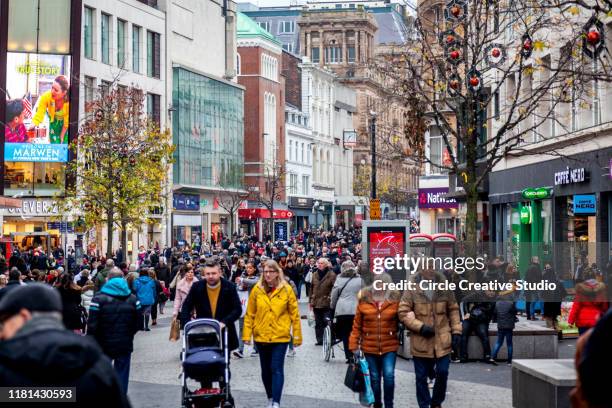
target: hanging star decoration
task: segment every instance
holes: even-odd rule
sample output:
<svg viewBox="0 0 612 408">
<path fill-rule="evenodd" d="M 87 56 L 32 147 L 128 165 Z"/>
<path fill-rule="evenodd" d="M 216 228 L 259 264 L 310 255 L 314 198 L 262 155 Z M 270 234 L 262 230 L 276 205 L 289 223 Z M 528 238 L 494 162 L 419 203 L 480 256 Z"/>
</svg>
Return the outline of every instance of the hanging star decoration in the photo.
<svg viewBox="0 0 612 408">
<path fill-rule="evenodd" d="M 468 72 L 467 79 L 467 88 L 473 93 L 478 93 L 482 88 L 482 76 L 480 72 L 474 67 Z"/>
<path fill-rule="evenodd" d="M 584 54 L 591 58 L 596 58 L 605 47 L 604 34 L 604 25 L 599 19 L 594 16 L 592 16 L 585 25 L 583 29 L 582 49 Z"/>
<path fill-rule="evenodd" d="M 506 58 L 506 52 L 505 48 L 502 44 L 496 43 L 491 43 L 485 50 L 485 57 L 487 62 L 490 67 L 497 67 L 501 65 L 505 62 Z"/>
<path fill-rule="evenodd" d="M 468 10 L 466 1 L 461 0 L 452 0 L 447 3 L 444 11 L 445 19 L 449 22 L 458 22 L 462 21 L 466 18 Z"/>
</svg>

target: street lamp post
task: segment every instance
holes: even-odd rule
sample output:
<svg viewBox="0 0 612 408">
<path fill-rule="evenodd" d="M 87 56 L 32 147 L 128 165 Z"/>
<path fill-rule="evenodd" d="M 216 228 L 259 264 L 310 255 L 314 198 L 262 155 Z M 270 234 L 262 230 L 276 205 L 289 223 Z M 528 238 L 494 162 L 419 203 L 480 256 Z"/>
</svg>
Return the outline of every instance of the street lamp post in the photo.
<svg viewBox="0 0 612 408">
<path fill-rule="evenodd" d="M 376 179 L 377 174 L 376 153 L 376 112 L 371 112 L 371 124 L 370 128 L 371 138 L 371 161 L 372 165 L 371 180 L 371 198 L 376 200 L 377 196 L 377 192 Z"/>
</svg>

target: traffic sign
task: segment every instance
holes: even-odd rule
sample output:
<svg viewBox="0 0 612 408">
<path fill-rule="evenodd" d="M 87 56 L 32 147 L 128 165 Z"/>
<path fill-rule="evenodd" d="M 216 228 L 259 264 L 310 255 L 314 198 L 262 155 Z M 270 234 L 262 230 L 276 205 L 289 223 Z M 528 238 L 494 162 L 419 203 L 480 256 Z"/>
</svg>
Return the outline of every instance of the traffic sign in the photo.
<svg viewBox="0 0 612 408">
<path fill-rule="evenodd" d="M 370 219 L 373 220 L 379 220 L 381 219 L 381 215 L 380 200 L 378 199 L 371 199 L 370 202 Z"/>
</svg>

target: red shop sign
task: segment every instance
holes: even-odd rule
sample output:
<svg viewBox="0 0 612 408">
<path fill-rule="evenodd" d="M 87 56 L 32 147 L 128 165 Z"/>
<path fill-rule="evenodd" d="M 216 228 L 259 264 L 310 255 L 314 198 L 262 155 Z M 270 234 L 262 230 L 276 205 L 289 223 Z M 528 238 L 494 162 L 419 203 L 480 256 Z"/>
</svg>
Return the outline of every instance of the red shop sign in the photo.
<svg viewBox="0 0 612 408">
<path fill-rule="evenodd" d="M 238 215 L 240 219 L 247 219 L 252 220 L 260 218 L 270 218 L 268 209 L 255 208 L 255 209 L 238 209 Z M 273 215 L 273 219 L 289 219 L 293 217 L 294 213 L 288 210 L 274 210 Z"/>
</svg>

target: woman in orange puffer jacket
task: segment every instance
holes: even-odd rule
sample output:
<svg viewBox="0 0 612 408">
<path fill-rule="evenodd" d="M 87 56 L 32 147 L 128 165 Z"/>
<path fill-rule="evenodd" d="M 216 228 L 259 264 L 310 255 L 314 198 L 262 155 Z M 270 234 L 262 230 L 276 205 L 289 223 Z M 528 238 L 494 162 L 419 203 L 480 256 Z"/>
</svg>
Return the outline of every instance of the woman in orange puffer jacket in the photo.
<svg viewBox="0 0 612 408">
<path fill-rule="evenodd" d="M 364 354 L 369 366 L 372 389 L 375 397 L 374 408 L 383 408 L 381 393 L 381 376 L 384 383 L 384 408 L 393 408 L 394 390 L 394 373 L 397 351 L 399 346 L 398 331 L 399 320 L 398 312 L 400 293 L 396 291 L 382 290 L 375 290 L 374 286 L 381 288 L 381 283 L 388 283 L 392 281 L 387 274 L 380 277 L 375 278 L 375 284 L 363 289 L 358 296 L 359 301 L 357 307 L 352 330 L 349 340 L 349 349 L 355 353 L 359 348 Z"/>
</svg>

